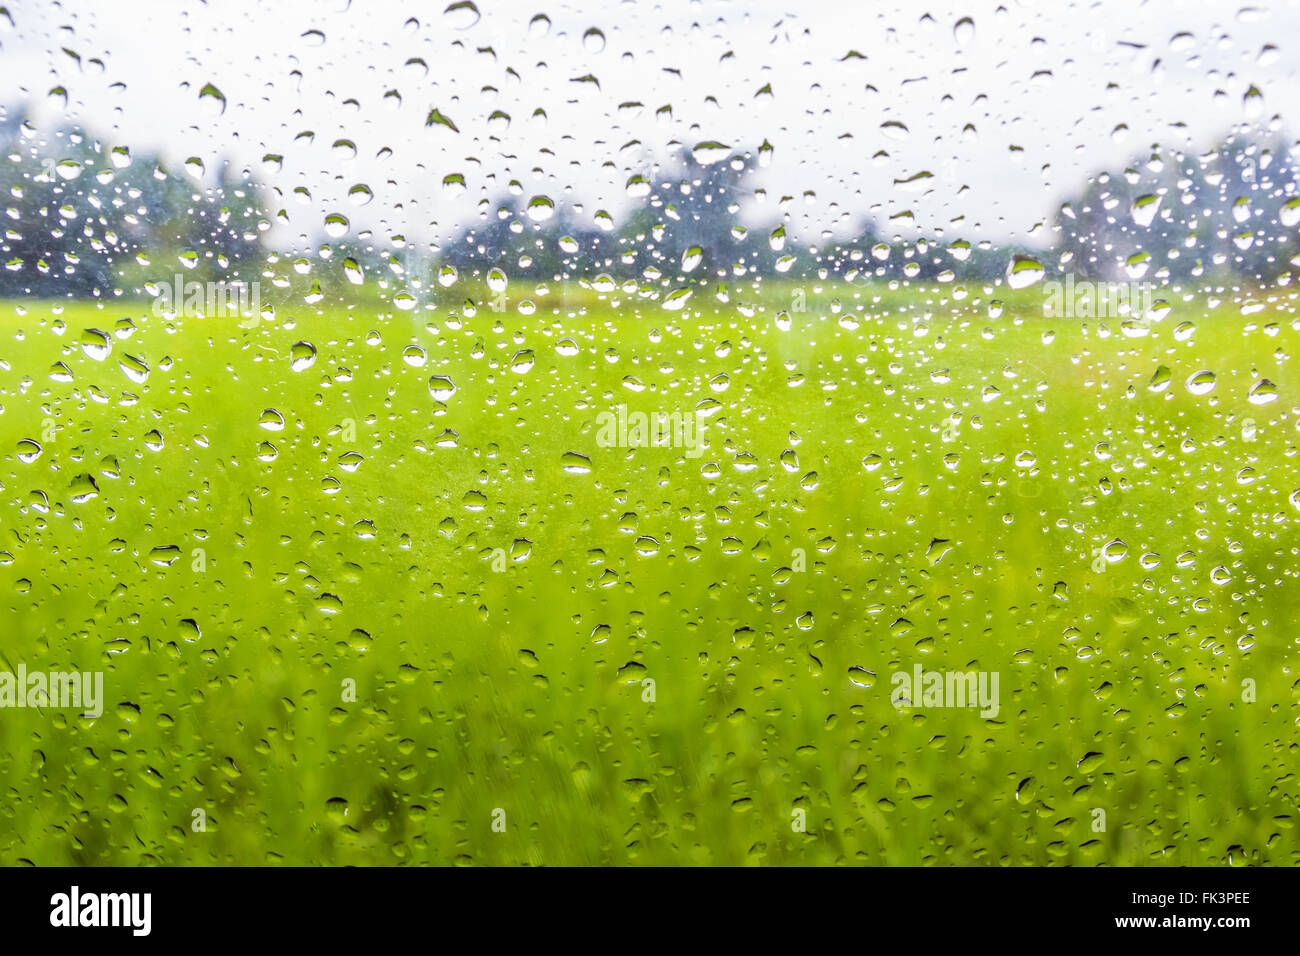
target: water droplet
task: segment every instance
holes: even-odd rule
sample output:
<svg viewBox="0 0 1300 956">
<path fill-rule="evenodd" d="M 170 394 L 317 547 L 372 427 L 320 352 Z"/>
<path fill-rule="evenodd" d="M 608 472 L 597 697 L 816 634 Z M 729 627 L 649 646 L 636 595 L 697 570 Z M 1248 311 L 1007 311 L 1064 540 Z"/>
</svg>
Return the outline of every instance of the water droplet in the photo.
<svg viewBox="0 0 1300 956">
<path fill-rule="evenodd" d="M 1186 390 L 1194 395 L 1206 395 L 1216 387 L 1217 379 L 1214 372 L 1207 370 L 1202 370 L 1191 375 L 1186 382 Z"/>
<path fill-rule="evenodd" d="M 592 466 L 591 460 L 587 457 L 575 452 L 566 452 L 561 457 L 561 465 L 563 470 L 568 473 L 577 475 L 590 473 Z"/>
<path fill-rule="evenodd" d="M 428 385 L 431 396 L 436 400 L 440 402 L 445 402 L 451 398 L 455 393 L 457 388 L 449 377 L 443 376 L 432 376 L 429 380 Z"/>
<path fill-rule="evenodd" d="M 1029 256 L 1017 254 L 1012 257 L 1008 265 L 1006 273 L 1006 279 L 1009 286 L 1014 289 L 1021 289 L 1029 287 L 1043 278 L 1045 274 L 1045 269 L 1039 261 Z"/>
<path fill-rule="evenodd" d="M 676 290 L 665 297 L 662 303 L 662 308 L 671 311 L 680 311 L 691 297 L 693 290 L 684 288 Z"/>
<path fill-rule="evenodd" d="M 697 162 L 701 165 L 706 166 L 725 160 L 731 153 L 731 147 L 717 141 L 710 140 L 697 143 L 692 150 L 692 154 Z"/>
<path fill-rule="evenodd" d="M 481 15 L 475 3 L 470 0 L 457 0 L 445 8 L 444 14 L 453 29 L 466 30 L 476 25 L 481 20 Z"/>
<path fill-rule="evenodd" d="M 527 208 L 527 216 L 534 222 L 541 223 L 549 220 L 555 215 L 555 203 L 548 197 L 540 194 L 529 201 Z"/>
<path fill-rule="evenodd" d="M 200 103 L 210 107 L 213 114 L 218 115 L 224 114 L 227 104 L 226 96 L 213 83 L 207 83 L 200 90 L 199 97 Z"/>
<path fill-rule="evenodd" d="M 88 328 L 82 332 L 80 345 L 83 353 L 88 357 L 96 361 L 105 361 L 112 352 L 112 343 L 109 334 L 98 329 Z"/>
<path fill-rule="evenodd" d="M 1251 404 L 1258 405 L 1268 404 L 1276 400 L 1278 396 L 1276 385 L 1266 378 L 1262 378 L 1251 389 L 1248 395 L 1248 400 Z"/>
<path fill-rule="evenodd" d="M 1148 194 L 1137 197 L 1134 201 L 1131 210 L 1132 218 L 1137 225 L 1144 228 L 1151 225 L 1161 205 L 1161 196 L 1153 194 Z"/>
</svg>

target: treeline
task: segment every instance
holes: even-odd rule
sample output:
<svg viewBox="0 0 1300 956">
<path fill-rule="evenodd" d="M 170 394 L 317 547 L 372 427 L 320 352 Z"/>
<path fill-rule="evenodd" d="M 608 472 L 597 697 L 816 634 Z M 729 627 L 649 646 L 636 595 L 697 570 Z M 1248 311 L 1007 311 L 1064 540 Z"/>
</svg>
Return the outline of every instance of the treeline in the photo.
<svg viewBox="0 0 1300 956">
<path fill-rule="evenodd" d="M 932 281 L 992 281 L 1004 277 L 1014 256 L 1029 256 L 1040 262 L 1046 275 L 1074 274 L 1089 279 L 1274 283 L 1300 266 L 1300 165 L 1284 137 L 1256 138 L 1234 134 L 1200 155 L 1164 149 L 1134 158 L 1121 169 L 1091 175 L 1080 193 L 1063 203 L 1054 220 L 1051 249 L 953 238 L 888 238 L 865 216 L 855 235 L 814 247 L 788 236 L 781 220 L 747 228 L 741 214 L 753 193 L 754 153 L 741 153 L 725 163 L 703 166 L 691 159 L 644 182 L 646 196 L 618 228 L 603 232 L 580 226 L 572 212 L 560 209 L 548 223 L 532 224 L 520 196 L 501 201 L 480 227 L 465 230 L 442 253 L 456 268 L 481 271 L 500 266 L 512 275 L 544 279 L 605 273 L 614 278 L 720 281 L 742 275 Z"/>
<path fill-rule="evenodd" d="M 883 237 L 869 218 L 864 217 L 854 236 L 814 247 L 790 235 L 781 219 L 750 225 L 745 214 L 754 207 L 756 152 L 748 152 L 718 163 L 702 164 L 689 155 L 684 162 L 636 179 L 642 198 L 619 223 L 596 229 L 591 216 L 580 218 L 571 207 L 561 207 L 544 223 L 533 223 L 523 196 L 507 196 L 497 203 L 481 224 L 463 231 L 439 253 L 447 263 L 472 273 L 500 266 L 512 276 L 541 280 L 575 276 L 710 284 L 750 276 L 873 278 L 933 280 L 950 273 L 955 278 L 979 278 L 1000 275 L 1015 247 L 962 241 L 903 240 Z"/>
<path fill-rule="evenodd" d="M 605 276 L 655 285 L 723 284 L 753 276 L 827 280 L 994 281 L 1004 276 L 1013 256 L 1033 255 L 1050 275 L 1072 273 L 1086 278 L 1275 282 L 1295 268 L 1300 217 L 1300 168 L 1282 136 L 1260 139 L 1236 135 L 1197 156 L 1167 149 L 1136 157 L 1122 170 L 1098 172 L 1059 210 L 1052 227 L 1056 245 L 1048 250 L 963 240 L 885 236 L 867 216 L 852 236 L 814 246 L 788 234 L 781 217 L 752 221 L 759 150 L 741 151 L 720 162 L 704 163 L 692 156 L 628 180 L 637 204 L 619 220 L 520 191 L 485 204 L 481 219 L 441 245 L 385 247 L 375 243 L 320 238 L 330 263 L 313 271 L 312 288 L 331 295 L 354 283 L 381 283 L 391 295 L 413 285 L 425 289 L 455 277 L 483 278 L 496 268 L 514 280 L 557 282 Z M 136 293 L 148 281 L 168 280 L 178 270 L 195 279 L 255 280 L 275 257 L 264 241 L 273 217 L 266 204 L 269 194 L 248 176 L 223 163 L 211 178 L 200 169 L 170 170 L 158 156 L 107 146 L 76 128 L 44 134 L 17 112 L 0 114 L 0 184 L 5 194 L 6 230 L 0 240 L 0 296 L 86 297 Z"/>
<path fill-rule="evenodd" d="M 1233 134 L 1200 155 L 1161 149 L 1133 158 L 1124 169 L 1092 175 L 1081 194 L 1062 205 L 1054 224 L 1058 242 L 1054 257 L 1063 271 L 1106 280 L 1151 279 L 1163 280 L 1240 279 L 1259 284 L 1273 283 L 1297 266 L 1293 261 L 1300 252 L 1296 226 L 1300 223 L 1300 167 L 1291 147 L 1280 134 L 1262 139 Z"/>
<path fill-rule="evenodd" d="M 171 171 L 157 155 L 135 152 L 125 146 L 109 146 L 76 128 L 44 133 L 28 121 L 22 110 L 0 112 L 0 191 L 3 195 L 4 231 L 0 238 L 0 296 L 81 297 L 106 296 L 141 288 L 145 281 L 170 279 L 174 273 L 184 273 L 187 279 L 256 279 L 266 258 L 262 234 L 271 227 L 260 188 L 248 175 L 236 174 L 228 164 L 222 163 L 212 184 L 200 170 Z"/>
</svg>

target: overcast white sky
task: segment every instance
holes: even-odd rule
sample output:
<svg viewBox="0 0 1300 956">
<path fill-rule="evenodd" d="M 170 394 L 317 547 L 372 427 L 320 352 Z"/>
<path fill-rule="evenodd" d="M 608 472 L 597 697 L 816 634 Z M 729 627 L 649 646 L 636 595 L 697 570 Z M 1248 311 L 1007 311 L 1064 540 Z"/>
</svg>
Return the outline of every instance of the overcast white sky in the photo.
<svg viewBox="0 0 1300 956">
<path fill-rule="evenodd" d="M 1276 119 L 1293 139 L 1300 126 L 1290 114 L 1300 102 L 1300 10 L 1295 2 L 993 0 L 961 3 L 676 0 L 566 4 L 535 0 L 481 0 L 477 3 L 322 0 L 184 0 L 18 0 L 0 8 L 0 103 L 32 102 L 42 123 L 75 120 L 106 140 L 215 164 L 227 157 L 279 191 L 292 219 L 278 241 L 290 244 L 319 236 L 325 215 L 338 212 L 378 235 L 443 236 L 517 179 L 525 195 L 582 202 L 585 216 L 624 208 L 628 176 L 705 140 L 741 150 L 769 141 L 775 151 L 757 183 L 768 191 L 761 219 L 788 213 L 792 230 L 808 238 L 847 228 L 869 214 L 890 231 L 1049 241 L 1043 225 L 1090 171 L 1113 167 L 1156 143 L 1203 150 L 1251 111 L 1244 96 L 1253 83 L 1261 91 L 1256 120 Z M 359 206 L 347 194 L 358 183 L 370 188 L 374 200 Z M 435 106 L 460 129 L 424 125 Z M 199 95 L 208 83 L 222 91 L 226 104 Z M 464 191 L 442 186 L 452 173 L 464 176 Z M 281 169 L 262 162 L 266 153 L 284 156 Z M 934 175 L 918 187 L 905 182 L 926 171 Z"/>
</svg>

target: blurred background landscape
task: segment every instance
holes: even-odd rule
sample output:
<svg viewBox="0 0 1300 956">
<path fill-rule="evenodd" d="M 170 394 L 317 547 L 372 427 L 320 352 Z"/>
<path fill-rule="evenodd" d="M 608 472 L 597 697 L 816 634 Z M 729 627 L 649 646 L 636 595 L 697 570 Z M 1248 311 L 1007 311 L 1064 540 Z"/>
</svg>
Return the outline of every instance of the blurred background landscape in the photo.
<svg viewBox="0 0 1300 956">
<path fill-rule="evenodd" d="M 1296 865 L 1295 818 L 1297 406 L 1292 377 L 1300 216 L 1294 4 L 977 4 L 800 11 L 716 2 L 582 8 L 448 3 L 0 5 L 0 620 L 0 668 L 102 670 L 109 702 L 99 719 L 57 709 L 0 710 L 0 772 L 8 787 L 0 860 L 7 865 L 523 864 Z M 998 714 L 891 701 L 891 675 L 915 668 L 999 675 Z M 706 450 L 599 443 L 598 416 L 617 408 L 697 416 Z M 159 299 L 176 280 L 257 286 L 257 307 L 232 314 Z M 1095 295 L 1107 283 L 1138 284 L 1151 295 L 1139 309 L 1051 308 L 1065 279 Z"/>
</svg>

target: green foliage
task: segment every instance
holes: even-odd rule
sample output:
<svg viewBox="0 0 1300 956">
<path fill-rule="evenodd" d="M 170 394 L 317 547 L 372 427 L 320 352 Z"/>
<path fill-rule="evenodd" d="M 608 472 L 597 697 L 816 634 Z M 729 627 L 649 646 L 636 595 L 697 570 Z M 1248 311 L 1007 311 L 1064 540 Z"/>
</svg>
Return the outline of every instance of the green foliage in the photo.
<svg viewBox="0 0 1300 956">
<path fill-rule="evenodd" d="M 508 311 L 394 313 L 379 306 L 279 306 L 276 321 L 246 328 L 212 319 L 165 322 L 130 304 L 9 305 L 0 385 L 0 603 L 8 628 L 1 665 L 105 671 L 108 706 L 97 721 L 62 710 L 0 712 L 0 862 L 45 864 L 744 863 L 1148 864 L 1297 863 L 1295 751 L 1293 493 L 1300 485 L 1291 414 L 1300 397 L 1273 369 L 1298 347 L 1291 298 L 1249 316 L 1199 300 L 1135 339 L 1104 322 L 1046 321 L 1029 292 L 1012 293 L 999 320 L 978 290 L 957 306 L 948 287 L 812 289 L 788 333 L 771 321 L 797 289 L 778 285 L 753 293 L 755 318 L 697 301 L 682 313 L 557 285 L 530 316 Z M 601 448 L 595 418 L 616 405 L 686 411 L 712 399 L 704 456 L 690 460 L 677 448 Z M 1001 712 L 893 707 L 890 675 L 915 666 L 1001 674 Z M 114 353 L 101 363 L 81 347 L 85 327 L 110 331 Z M 1259 407 L 1245 398 L 1261 373 L 1278 381 L 1279 401 Z M 1205 368 L 1218 373 L 1214 392 L 1196 396 L 1182 383 Z M 829 302 L 862 300 L 857 326 L 837 320 Z M 448 376 L 457 390 L 441 403 L 430 393 L 430 376 Z M 1098 548 L 1120 541 L 1124 554 L 1095 568 Z M 1192 316 L 1196 334 L 1174 340 L 1169 327 Z M 1170 368 L 1172 388 L 1148 388 L 1159 366 Z M 41 443 L 35 461 L 15 457 L 21 440 Z M 62 361 L 72 381 L 35 374 Z"/>
</svg>

